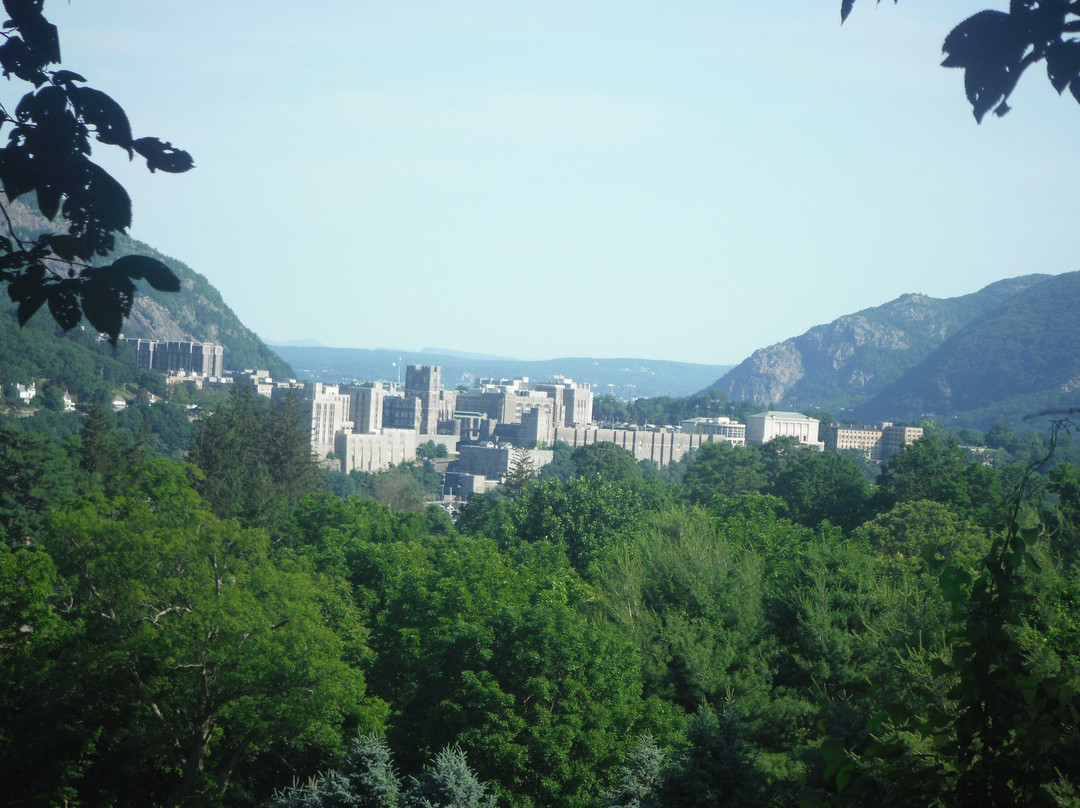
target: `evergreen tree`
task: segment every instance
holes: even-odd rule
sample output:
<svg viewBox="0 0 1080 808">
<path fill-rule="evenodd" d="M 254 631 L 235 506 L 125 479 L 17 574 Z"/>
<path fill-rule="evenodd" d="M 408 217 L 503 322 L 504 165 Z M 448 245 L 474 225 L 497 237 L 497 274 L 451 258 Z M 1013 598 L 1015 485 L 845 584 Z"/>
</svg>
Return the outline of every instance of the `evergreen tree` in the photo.
<svg viewBox="0 0 1080 808">
<path fill-rule="evenodd" d="M 294 395 L 286 395 L 280 407 L 275 407 L 249 385 L 239 384 L 219 407 L 199 425 L 190 459 L 205 473 L 198 489 L 219 517 L 239 518 L 247 524 L 271 527 L 288 505 L 325 484 L 325 476 L 317 467 L 311 453 L 309 436 L 303 424 L 299 402 Z"/>
<path fill-rule="evenodd" d="M 650 808 L 655 805 L 655 791 L 660 782 L 665 762 L 665 754 L 650 736 L 645 736 L 631 752 L 626 765 L 622 767 L 622 777 L 617 785 L 603 794 L 597 802 L 597 808 Z"/>
<path fill-rule="evenodd" d="M 79 459 L 80 466 L 84 471 L 97 476 L 106 487 L 110 486 L 124 466 L 122 443 L 114 433 L 108 414 L 104 408 L 94 403 L 87 412 L 81 436 L 82 441 Z"/>
<path fill-rule="evenodd" d="M 494 796 L 488 793 L 486 785 L 480 782 L 468 765 L 464 751 L 458 746 L 448 746 L 436 755 L 433 766 L 426 768 L 420 776 L 411 778 L 411 786 L 400 801 L 401 808 L 484 808 L 495 805 Z"/>
<path fill-rule="evenodd" d="M 272 410 L 270 419 L 271 433 L 269 437 L 268 460 L 271 478 L 279 495 L 291 503 L 324 485 L 324 476 L 316 462 L 311 448 L 309 426 L 306 421 L 299 392 L 295 389 L 289 389 L 281 399 L 277 407 Z"/>
<path fill-rule="evenodd" d="M 76 475 L 68 456 L 45 435 L 29 435 L 13 427 L 4 427 L 0 432 L 0 534 L 6 532 L 7 541 L 12 545 L 35 542 L 45 522 L 46 514 L 49 508 L 74 494 Z"/>
<path fill-rule="evenodd" d="M 684 741 L 677 746 L 658 790 L 656 805 L 666 808 L 745 808 L 764 805 L 758 775 L 750 751 L 739 735 L 737 723 L 728 710 L 718 715 L 706 705 L 702 705 L 691 720 Z"/>
<path fill-rule="evenodd" d="M 521 494 L 527 484 L 536 477 L 536 471 L 529 450 L 523 447 L 517 447 L 514 451 L 510 467 L 503 480 L 503 485 L 511 496 L 516 496 Z"/>
<path fill-rule="evenodd" d="M 303 786 L 293 787 L 275 798 L 272 808 L 393 808 L 398 805 L 400 782 L 392 762 L 390 751 L 384 740 L 373 735 L 361 735 L 353 741 L 339 768 Z"/>
</svg>

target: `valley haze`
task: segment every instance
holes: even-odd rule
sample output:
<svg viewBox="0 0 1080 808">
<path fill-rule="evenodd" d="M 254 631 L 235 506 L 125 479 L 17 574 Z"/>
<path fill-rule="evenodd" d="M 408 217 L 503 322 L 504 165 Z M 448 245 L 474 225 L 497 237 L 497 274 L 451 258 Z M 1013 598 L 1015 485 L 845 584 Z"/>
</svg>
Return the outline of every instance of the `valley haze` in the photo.
<svg viewBox="0 0 1080 808">
<path fill-rule="evenodd" d="M 473 353 L 638 356 L 724 364 L 818 324 L 912 292 L 945 299 L 1024 272 L 1062 272 L 1074 266 L 1073 215 L 1080 156 L 1074 138 L 1080 110 L 1034 70 L 1020 80 L 1009 115 L 976 124 L 964 95 L 962 71 L 940 68 L 942 40 L 960 19 L 985 7 L 983 3 L 859 3 L 841 28 L 838 2 L 705 3 L 603 2 L 396 4 L 332 0 L 303 9 L 282 0 L 161 0 L 49 3 L 50 18 L 60 30 L 65 64 L 114 97 L 142 131 L 165 136 L 194 155 L 196 170 L 177 177 L 150 176 L 122 156 L 107 164 L 135 201 L 132 235 L 204 273 L 249 327 L 278 341 L 311 337 L 329 345 L 444 345 L 447 319 L 455 318 L 454 347 Z"/>
</svg>

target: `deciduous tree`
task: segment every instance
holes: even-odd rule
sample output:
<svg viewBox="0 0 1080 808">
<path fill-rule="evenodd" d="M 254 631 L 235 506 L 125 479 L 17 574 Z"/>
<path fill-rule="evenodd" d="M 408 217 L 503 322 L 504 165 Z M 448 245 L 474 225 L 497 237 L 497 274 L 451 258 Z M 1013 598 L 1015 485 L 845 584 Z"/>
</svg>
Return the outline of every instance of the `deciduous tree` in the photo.
<svg viewBox="0 0 1080 808">
<path fill-rule="evenodd" d="M 276 744 L 335 746 L 345 720 L 366 720 L 363 676 L 348 663 L 358 661 L 365 650 L 350 646 L 329 626 L 326 614 L 335 610 L 336 589 L 295 563 L 276 563 L 270 558 L 267 534 L 214 518 L 191 486 L 189 471 L 167 461 L 155 461 L 134 471 L 125 488 L 129 494 L 109 499 L 96 495 L 67 505 L 53 516 L 48 547 L 66 584 L 64 595 L 72 619 L 86 627 L 81 653 L 86 669 L 97 672 L 111 684 L 102 694 L 87 693 L 98 719 L 108 721 L 79 788 L 86 803 L 113 798 L 127 803 L 193 805 L 221 798 L 238 779 L 248 788 L 272 788 L 272 783 L 259 784 L 245 767 L 259 754 Z"/>
</svg>

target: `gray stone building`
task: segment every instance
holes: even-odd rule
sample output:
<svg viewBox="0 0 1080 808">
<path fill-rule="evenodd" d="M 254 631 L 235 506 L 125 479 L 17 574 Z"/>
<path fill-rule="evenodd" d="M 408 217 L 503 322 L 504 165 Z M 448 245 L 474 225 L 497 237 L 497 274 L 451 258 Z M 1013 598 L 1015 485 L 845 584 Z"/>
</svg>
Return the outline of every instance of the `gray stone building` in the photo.
<svg viewBox="0 0 1080 808">
<path fill-rule="evenodd" d="M 137 367 L 163 373 L 182 372 L 208 377 L 220 377 L 224 375 L 223 362 L 223 345 L 212 343 L 177 341 L 160 341 L 144 339 L 136 339 L 132 343 Z"/>
<path fill-rule="evenodd" d="M 437 432 L 437 422 L 439 417 L 440 387 L 441 370 L 439 366 L 411 365 L 406 367 L 406 375 L 404 393 L 406 399 L 415 398 L 420 401 L 420 418 L 419 431 L 424 434 L 433 434 Z"/>
</svg>

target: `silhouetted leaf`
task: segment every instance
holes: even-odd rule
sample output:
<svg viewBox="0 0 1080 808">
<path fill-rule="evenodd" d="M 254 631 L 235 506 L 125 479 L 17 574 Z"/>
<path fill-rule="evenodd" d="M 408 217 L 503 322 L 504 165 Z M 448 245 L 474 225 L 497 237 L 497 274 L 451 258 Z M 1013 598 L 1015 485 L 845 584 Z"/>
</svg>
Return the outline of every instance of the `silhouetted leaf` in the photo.
<svg viewBox="0 0 1080 808">
<path fill-rule="evenodd" d="M 59 70 L 52 73 L 52 80 L 54 84 L 61 85 L 68 85 L 74 82 L 86 82 L 87 80 L 81 75 L 72 71 L 66 70 Z"/>
<path fill-rule="evenodd" d="M 24 41 L 16 37 L 9 39 L 0 46 L 0 68 L 5 76 L 14 75 L 20 79 L 30 82 L 37 86 L 43 84 L 47 78 L 37 57 Z"/>
<path fill-rule="evenodd" d="M 12 301 L 21 302 L 43 286 L 45 271 L 41 265 L 35 265 L 20 275 L 8 285 L 8 294 Z"/>
<path fill-rule="evenodd" d="M 124 230 L 131 225 L 131 200 L 123 186 L 101 167 L 87 160 L 83 162 L 82 169 L 78 174 L 72 173 L 72 186 L 67 192 L 71 202 L 85 210 L 92 222 L 97 222 L 108 231 Z M 69 208 L 65 204 L 65 214 Z"/>
<path fill-rule="evenodd" d="M 21 121 L 33 121 L 40 124 L 59 118 L 67 110 L 68 98 L 66 91 L 53 85 L 40 88 L 37 92 L 25 95 L 20 101 L 16 109 L 16 116 Z"/>
<path fill-rule="evenodd" d="M 48 292 L 44 289 L 39 289 L 25 296 L 18 306 L 17 317 L 20 327 L 25 325 L 34 314 L 38 311 L 48 298 Z"/>
<path fill-rule="evenodd" d="M 58 32 L 56 26 L 50 23 L 39 12 L 35 15 L 31 15 L 23 22 L 19 24 L 19 30 L 24 40 L 39 61 L 42 67 L 52 63 L 59 63 L 61 59 Z"/>
<path fill-rule="evenodd" d="M 1056 43 L 1048 49 L 1046 57 L 1048 78 L 1056 91 L 1061 94 L 1065 88 L 1075 81 L 1080 73 L 1080 43 L 1073 41 L 1061 41 Z"/>
<path fill-rule="evenodd" d="M 144 137 L 134 141 L 133 146 L 135 150 L 146 159 L 148 168 L 152 172 L 159 169 L 168 173 L 182 173 L 191 169 L 194 165 L 192 157 L 188 152 L 173 147 L 171 143 L 162 141 L 156 138 Z"/>
<path fill-rule="evenodd" d="M 941 64 L 946 67 L 959 67 L 965 69 L 965 91 L 977 121 L 981 121 L 987 112 L 1002 103 L 999 114 L 1003 114 L 1009 110 L 1003 103 L 1011 92 L 1022 70 L 1021 62 L 1026 44 L 1008 13 L 986 10 L 973 15 L 956 26 L 945 39 L 942 50 L 947 56 Z"/>
<path fill-rule="evenodd" d="M 973 66 L 966 69 L 964 80 L 966 95 L 973 108 L 973 113 L 977 121 L 981 123 L 982 118 L 999 103 L 1003 101 L 1009 89 L 1000 71 L 981 70 Z"/>
<path fill-rule="evenodd" d="M 847 18 L 853 8 L 854 0 L 842 0 L 841 15 L 841 19 L 842 25 Z M 881 0 L 877 0 L 877 3 L 880 4 Z M 898 1 L 894 0 L 894 4 Z"/>
<path fill-rule="evenodd" d="M 90 280 L 83 284 L 81 289 L 82 309 L 91 325 L 100 332 L 108 334 L 114 341 L 122 329 L 124 318 L 129 315 L 134 298 L 135 286 L 126 278 L 120 277 L 115 274 L 96 274 Z"/>
<path fill-rule="evenodd" d="M 953 28 L 944 40 L 943 51 L 946 55 L 943 66 L 964 68 L 994 58 L 992 52 L 999 49 L 1013 37 L 1010 15 L 1000 11 L 984 10 L 968 18 Z"/>
<path fill-rule="evenodd" d="M 138 279 L 144 279 L 154 288 L 160 291 L 176 292 L 180 290 L 180 280 L 165 264 L 151 257 L 135 255 L 120 257 L 111 265 L 113 269 L 129 278 Z"/>
<path fill-rule="evenodd" d="M 0 151 L 0 183 L 9 199 L 14 199 L 34 189 L 34 166 L 27 152 L 23 147 L 10 144 Z"/>
<path fill-rule="evenodd" d="M 59 190 L 49 186 L 39 186 L 36 189 L 38 206 L 43 215 L 50 221 L 54 219 L 59 209 L 61 198 Z"/>
<path fill-rule="evenodd" d="M 48 300 L 50 313 L 63 330 L 69 330 L 79 323 L 82 317 L 82 312 L 74 282 L 64 281 L 50 287 L 48 291 Z"/>
<path fill-rule="evenodd" d="M 56 28 L 45 19 L 42 13 L 43 0 L 4 0 L 4 8 L 10 18 L 5 24 L 6 28 L 16 27 L 31 47 L 37 51 L 44 62 L 60 62 L 59 42 Z"/>
<path fill-rule="evenodd" d="M 130 124 L 122 107 L 106 94 L 90 87 L 73 87 L 68 92 L 75 109 L 82 117 L 84 121 L 95 128 L 97 132 L 97 138 L 100 142 L 110 145 L 117 145 L 126 149 L 131 157 L 132 151 L 132 134 Z"/>
<path fill-rule="evenodd" d="M 32 260 L 30 256 L 23 250 L 14 250 L 0 257 L 0 269 L 6 270 L 15 269 L 20 269 L 28 265 Z"/>
<path fill-rule="evenodd" d="M 49 245 L 53 252 L 60 257 L 66 260 L 72 260 L 82 255 L 82 250 L 84 247 L 82 240 L 76 237 L 68 235 L 55 235 L 50 238 Z"/>
</svg>

